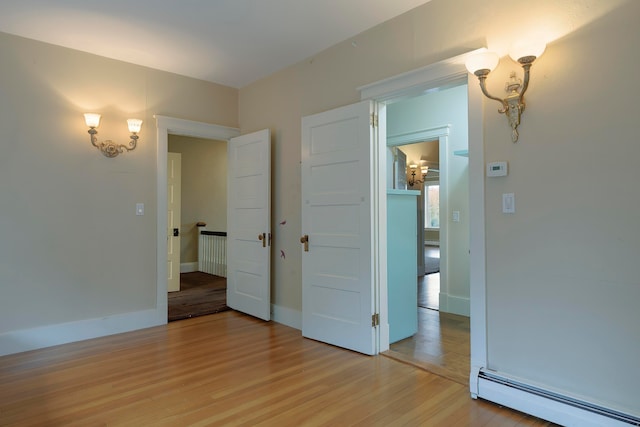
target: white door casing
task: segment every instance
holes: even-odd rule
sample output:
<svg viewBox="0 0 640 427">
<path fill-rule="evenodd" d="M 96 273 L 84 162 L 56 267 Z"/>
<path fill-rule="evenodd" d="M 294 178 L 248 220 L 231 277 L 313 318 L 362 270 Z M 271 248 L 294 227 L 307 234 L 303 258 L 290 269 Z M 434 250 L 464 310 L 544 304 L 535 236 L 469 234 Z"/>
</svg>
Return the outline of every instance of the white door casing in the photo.
<svg viewBox="0 0 640 427">
<path fill-rule="evenodd" d="M 374 109 L 373 102 L 366 101 L 360 103 L 302 118 L 302 234 L 308 236 L 307 252 L 302 242 L 303 336 L 367 354 L 376 354 L 376 328 L 371 320 L 375 311 L 372 236 L 373 175 L 372 164 L 375 136 L 372 120 Z"/>
<path fill-rule="evenodd" d="M 228 146 L 228 183 L 227 232 L 228 259 L 227 274 L 227 305 L 234 309 L 265 320 L 270 320 L 270 254 L 271 250 L 270 209 L 271 196 L 270 191 L 271 162 L 270 133 L 268 129 L 230 139 Z"/>
<path fill-rule="evenodd" d="M 168 292 L 180 291 L 180 235 L 181 213 L 181 153 L 168 153 L 167 162 L 167 220 L 168 225 L 167 232 L 167 288 Z"/>
</svg>

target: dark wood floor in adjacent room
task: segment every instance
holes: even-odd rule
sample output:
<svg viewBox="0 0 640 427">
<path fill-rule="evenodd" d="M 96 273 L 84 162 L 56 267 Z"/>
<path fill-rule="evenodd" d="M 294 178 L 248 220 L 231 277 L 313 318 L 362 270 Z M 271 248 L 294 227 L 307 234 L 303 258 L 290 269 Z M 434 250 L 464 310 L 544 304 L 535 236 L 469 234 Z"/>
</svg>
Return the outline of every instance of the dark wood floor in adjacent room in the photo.
<svg viewBox="0 0 640 427">
<path fill-rule="evenodd" d="M 180 278 L 180 291 L 168 293 L 168 322 L 217 313 L 230 309 L 226 304 L 226 294 L 227 282 L 225 277 L 217 276 L 202 272 L 192 272 L 188 273 L 181 273 Z"/>
<path fill-rule="evenodd" d="M 299 331 L 274 322 L 266 322 L 232 311 L 228 311 L 133 332 L 8 356 L 0 357 L 0 425 L 21 426 L 105 425 L 114 426 L 201 426 L 217 425 L 310 426 L 386 426 L 401 425 L 444 426 L 546 426 L 547 422 L 483 401 L 470 399 L 467 386 L 385 357 L 366 356 L 303 338 Z"/>
</svg>

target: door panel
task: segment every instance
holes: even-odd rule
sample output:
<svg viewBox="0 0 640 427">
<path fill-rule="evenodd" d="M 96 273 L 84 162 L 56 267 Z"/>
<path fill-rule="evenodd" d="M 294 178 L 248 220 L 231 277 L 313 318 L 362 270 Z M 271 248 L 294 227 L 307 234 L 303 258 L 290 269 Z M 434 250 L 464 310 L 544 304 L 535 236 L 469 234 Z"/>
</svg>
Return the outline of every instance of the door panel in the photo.
<svg viewBox="0 0 640 427">
<path fill-rule="evenodd" d="M 168 259 L 167 274 L 168 278 L 167 291 L 172 292 L 180 290 L 180 239 L 181 209 L 181 153 L 168 153 L 167 182 L 167 203 L 168 215 L 167 248 Z M 179 231 L 176 236 L 175 230 Z"/>
<path fill-rule="evenodd" d="M 374 312 L 372 230 L 372 151 L 375 147 L 373 128 L 369 122 L 374 108 L 370 101 L 302 118 L 302 233 L 308 236 L 308 252 L 303 251 L 303 336 L 367 354 L 375 354 L 375 327 L 371 325 Z"/>
<path fill-rule="evenodd" d="M 270 192 L 270 134 L 269 129 L 231 139 L 228 146 L 228 201 L 227 224 L 228 264 L 227 285 L 227 305 L 234 309 L 265 320 L 270 320 Z"/>
</svg>

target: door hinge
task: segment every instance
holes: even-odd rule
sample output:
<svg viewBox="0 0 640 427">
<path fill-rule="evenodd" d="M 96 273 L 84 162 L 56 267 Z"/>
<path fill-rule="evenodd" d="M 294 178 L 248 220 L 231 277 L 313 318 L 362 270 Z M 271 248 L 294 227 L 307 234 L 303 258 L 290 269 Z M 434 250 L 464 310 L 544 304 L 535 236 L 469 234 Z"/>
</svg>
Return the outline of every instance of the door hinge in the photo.
<svg viewBox="0 0 640 427">
<path fill-rule="evenodd" d="M 376 113 L 371 113 L 370 120 L 370 125 L 374 127 L 378 127 L 378 115 L 374 114 Z"/>
<path fill-rule="evenodd" d="M 379 322 L 380 322 L 379 318 L 379 314 L 377 313 L 376 313 L 372 315 L 372 327 L 374 327 L 379 326 Z"/>
</svg>

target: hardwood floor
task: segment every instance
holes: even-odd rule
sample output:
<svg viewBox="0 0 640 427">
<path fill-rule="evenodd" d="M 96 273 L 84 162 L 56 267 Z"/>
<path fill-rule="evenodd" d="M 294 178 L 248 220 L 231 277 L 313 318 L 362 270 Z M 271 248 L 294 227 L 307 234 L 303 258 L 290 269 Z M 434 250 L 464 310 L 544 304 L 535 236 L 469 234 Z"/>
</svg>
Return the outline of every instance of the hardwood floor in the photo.
<svg viewBox="0 0 640 427">
<path fill-rule="evenodd" d="M 418 332 L 413 336 L 392 344 L 389 351 L 381 354 L 421 368 L 445 377 L 464 385 L 468 385 L 470 368 L 470 331 L 469 318 L 452 314 L 439 312 L 440 273 L 435 273 L 417 277 L 418 292 Z M 440 247 L 430 246 L 425 246 L 425 256 L 440 258 Z"/>
<path fill-rule="evenodd" d="M 179 320 L 225 311 L 230 309 L 226 304 L 226 289 L 227 285 L 226 278 L 196 271 L 197 272 L 183 273 L 180 274 L 180 290 L 176 292 L 168 292 L 168 322 Z"/>
<path fill-rule="evenodd" d="M 471 400 L 467 387 L 444 378 L 385 357 L 369 357 L 303 338 L 299 331 L 273 322 L 268 323 L 231 311 L 138 331 L 12 355 L 0 357 L 0 426 L 182 426 L 231 425 L 297 426 L 302 425 L 352 426 L 403 425 L 444 426 L 539 426 L 547 423 L 532 417 L 482 401 Z"/>
<path fill-rule="evenodd" d="M 413 336 L 392 344 L 389 351 L 381 354 L 421 368 L 445 377 L 464 385 L 469 384 L 470 364 L 470 318 L 418 307 L 418 332 Z"/>
</svg>

